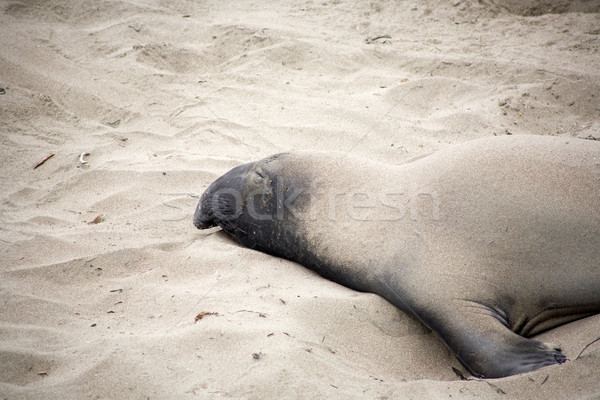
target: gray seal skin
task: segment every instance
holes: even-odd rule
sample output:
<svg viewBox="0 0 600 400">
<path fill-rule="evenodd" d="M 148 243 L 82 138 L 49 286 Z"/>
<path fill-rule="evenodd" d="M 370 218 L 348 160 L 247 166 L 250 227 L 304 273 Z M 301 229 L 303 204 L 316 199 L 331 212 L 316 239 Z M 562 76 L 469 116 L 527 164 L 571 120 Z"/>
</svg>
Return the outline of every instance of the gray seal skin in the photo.
<svg viewBox="0 0 600 400">
<path fill-rule="evenodd" d="M 382 164 L 339 153 L 297 152 L 280 154 L 232 169 L 213 183 L 203 194 L 194 215 L 194 225 L 202 230 L 218 225 L 245 246 L 303 264 L 326 278 L 356 290 L 377 293 L 402 310 L 413 315 L 439 335 L 464 366 L 476 377 L 495 378 L 518 374 L 567 361 L 559 347 L 529 338 L 546 330 L 600 312 L 600 142 L 579 139 L 535 136 L 509 136 L 477 140 L 451 147 L 415 161 L 397 165 Z"/>
</svg>

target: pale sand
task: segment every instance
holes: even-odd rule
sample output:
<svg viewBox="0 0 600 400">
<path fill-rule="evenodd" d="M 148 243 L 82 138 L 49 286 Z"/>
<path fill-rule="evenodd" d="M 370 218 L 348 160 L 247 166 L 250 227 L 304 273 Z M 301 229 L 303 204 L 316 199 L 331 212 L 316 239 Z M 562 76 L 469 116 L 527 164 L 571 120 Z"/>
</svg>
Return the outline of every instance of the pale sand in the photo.
<svg viewBox="0 0 600 400">
<path fill-rule="evenodd" d="M 197 197 L 216 178 L 236 165 L 289 149 L 339 150 L 395 164 L 474 138 L 511 133 L 600 138 L 600 1 L 394 1 L 372 2 L 317 1 L 296 2 L 88 1 L 1 1 L 0 6 L 0 153 L 2 199 L 0 206 L 0 399 L 227 398 L 277 399 L 512 398 L 599 398 L 600 343 L 593 344 L 576 360 L 581 350 L 600 335 L 600 317 L 591 317 L 545 333 L 540 339 L 560 344 L 571 362 L 519 376 L 485 382 L 460 380 L 451 368 L 467 372 L 434 334 L 375 295 L 358 293 L 324 280 L 296 264 L 240 247 L 217 229 L 199 232 L 191 223 Z M 56 154 L 37 169 L 32 168 L 51 153 Z M 194 323 L 200 312 L 217 312 Z M 81 153 L 90 152 L 85 165 L 78 161 Z M 391 35 L 368 44 L 364 38 Z M 88 224 L 101 214 L 101 223 Z"/>
</svg>

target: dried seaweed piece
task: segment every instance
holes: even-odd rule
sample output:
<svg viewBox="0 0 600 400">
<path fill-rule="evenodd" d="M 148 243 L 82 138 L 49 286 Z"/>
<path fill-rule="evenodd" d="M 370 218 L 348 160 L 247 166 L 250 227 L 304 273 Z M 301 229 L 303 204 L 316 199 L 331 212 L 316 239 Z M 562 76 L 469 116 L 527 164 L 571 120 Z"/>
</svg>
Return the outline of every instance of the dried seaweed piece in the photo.
<svg viewBox="0 0 600 400">
<path fill-rule="evenodd" d="M 99 214 L 95 219 L 87 223 L 90 225 L 93 224 L 97 224 L 103 221 L 104 219 L 104 218 L 103 214 Z"/>
<path fill-rule="evenodd" d="M 196 323 L 200 320 L 206 316 L 215 315 L 213 316 L 217 316 L 220 315 L 216 312 L 208 312 L 204 311 L 200 313 L 195 317 L 194 323 Z"/>
</svg>

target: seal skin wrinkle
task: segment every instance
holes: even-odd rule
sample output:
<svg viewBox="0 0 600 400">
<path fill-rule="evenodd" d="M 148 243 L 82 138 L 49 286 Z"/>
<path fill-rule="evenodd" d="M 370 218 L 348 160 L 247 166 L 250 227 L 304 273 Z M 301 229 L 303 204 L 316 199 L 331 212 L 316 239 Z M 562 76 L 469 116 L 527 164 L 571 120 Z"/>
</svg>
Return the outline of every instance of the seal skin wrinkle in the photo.
<svg viewBox="0 0 600 400">
<path fill-rule="evenodd" d="M 559 347 L 530 338 L 546 330 L 600 312 L 600 142 L 570 138 L 531 136 L 508 136 L 471 141 L 404 164 L 386 165 L 340 153 L 298 152 L 284 153 L 234 168 L 211 184 L 202 196 L 194 215 L 194 225 L 202 230 L 217 225 L 246 247 L 298 262 L 326 278 L 353 289 L 378 294 L 402 310 L 413 315 L 440 336 L 464 366 L 476 377 L 494 378 L 523 373 L 567 361 Z"/>
</svg>

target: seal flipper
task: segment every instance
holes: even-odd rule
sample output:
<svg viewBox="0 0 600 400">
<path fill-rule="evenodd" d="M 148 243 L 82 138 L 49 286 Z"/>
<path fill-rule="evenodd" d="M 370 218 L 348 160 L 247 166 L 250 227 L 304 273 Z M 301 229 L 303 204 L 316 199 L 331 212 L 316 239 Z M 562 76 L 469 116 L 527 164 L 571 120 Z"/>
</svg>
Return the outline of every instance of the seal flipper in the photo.
<svg viewBox="0 0 600 400">
<path fill-rule="evenodd" d="M 420 291 L 409 293 L 400 290 L 387 282 L 382 282 L 380 294 L 397 307 L 414 315 L 440 337 L 472 375 L 481 378 L 499 378 L 532 371 L 547 366 L 564 363 L 568 360 L 562 353 L 559 347 L 523 337 L 510 330 L 507 313 L 500 308 L 489 306 L 484 302 L 442 298 L 449 295 L 448 291 L 443 295 L 431 297 L 431 293 L 443 293 L 442 289 L 430 293 L 425 299 Z M 423 287 L 424 283 L 415 287 Z"/>
<path fill-rule="evenodd" d="M 511 331 L 502 321 L 504 317 L 488 308 L 491 312 L 481 312 L 482 307 L 475 307 L 480 311 L 474 311 L 473 305 L 466 307 L 458 305 L 452 301 L 456 307 L 445 307 L 441 310 L 436 310 L 434 315 L 430 311 L 422 320 L 441 337 L 465 367 L 475 376 L 482 378 L 498 378 L 532 371 L 547 366 L 564 363 L 567 359 L 559 347 L 523 337 Z"/>
</svg>

